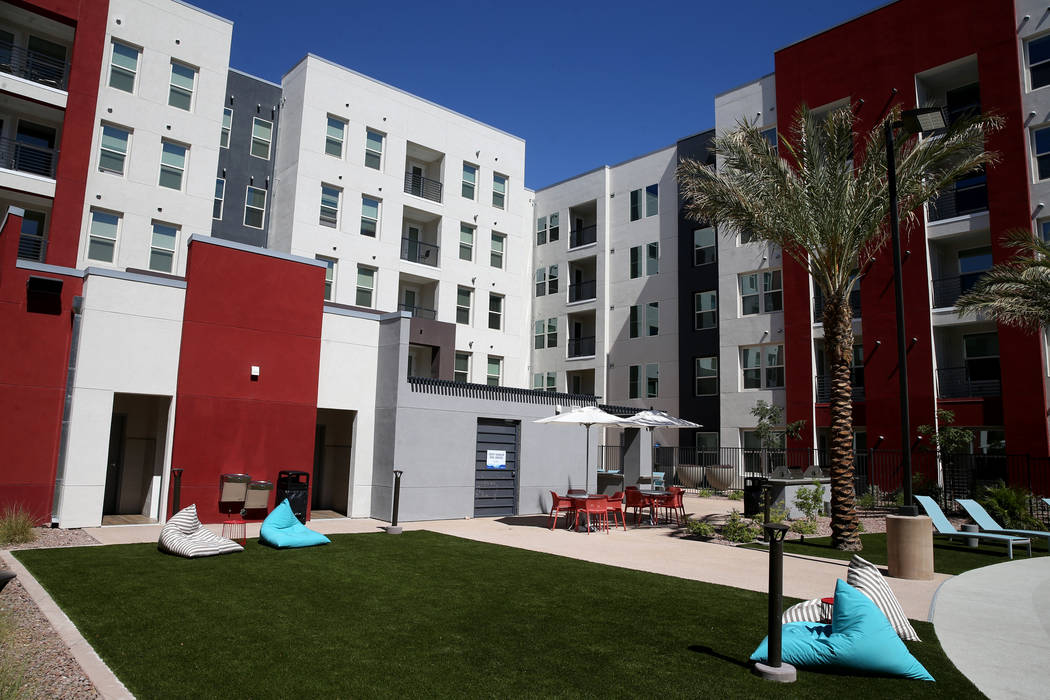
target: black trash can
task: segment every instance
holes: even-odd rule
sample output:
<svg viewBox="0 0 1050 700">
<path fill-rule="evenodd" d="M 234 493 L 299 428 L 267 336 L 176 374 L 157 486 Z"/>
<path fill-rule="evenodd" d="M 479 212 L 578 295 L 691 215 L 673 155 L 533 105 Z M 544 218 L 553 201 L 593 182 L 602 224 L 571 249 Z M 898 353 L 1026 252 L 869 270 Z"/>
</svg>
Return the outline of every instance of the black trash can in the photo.
<svg viewBox="0 0 1050 700">
<path fill-rule="evenodd" d="M 309 473 L 304 471 L 290 470 L 280 470 L 278 476 L 275 492 L 275 506 L 280 504 L 285 498 L 289 499 L 289 504 L 293 512 L 300 521 L 305 524 L 309 501 Z"/>
<path fill-rule="evenodd" d="M 768 480 L 766 477 L 753 476 L 749 476 L 744 478 L 744 517 L 753 517 L 757 516 L 763 512 L 763 496 L 764 489 Z"/>
</svg>

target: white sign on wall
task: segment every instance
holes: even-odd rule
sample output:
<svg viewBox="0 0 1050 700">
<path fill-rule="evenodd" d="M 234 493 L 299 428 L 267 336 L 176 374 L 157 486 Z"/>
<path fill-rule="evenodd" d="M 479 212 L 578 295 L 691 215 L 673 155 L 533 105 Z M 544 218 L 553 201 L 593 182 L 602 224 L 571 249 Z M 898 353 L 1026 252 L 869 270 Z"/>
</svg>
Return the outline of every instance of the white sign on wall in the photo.
<svg viewBox="0 0 1050 700">
<path fill-rule="evenodd" d="M 506 469 L 506 450 L 488 450 L 487 454 L 486 469 Z"/>
</svg>

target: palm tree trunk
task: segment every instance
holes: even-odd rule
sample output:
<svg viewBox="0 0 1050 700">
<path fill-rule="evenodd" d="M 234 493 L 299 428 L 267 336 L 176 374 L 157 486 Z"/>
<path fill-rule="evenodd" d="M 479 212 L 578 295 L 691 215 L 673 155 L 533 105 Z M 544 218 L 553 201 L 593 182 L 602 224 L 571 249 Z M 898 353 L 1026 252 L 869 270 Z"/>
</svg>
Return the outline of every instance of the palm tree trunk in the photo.
<svg viewBox="0 0 1050 700">
<path fill-rule="evenodd" d="M 862 547 L 858 531 L 858 520 L 855 508 L 851 368 L 853 356 L 852 314 L 847 295 L 827 294 L 823 317 L 825 337 L 825 350 L 828 357 L 831 383 L 830 400 L 830 414 L 831 422 L 829 443 L 831 475 L 832 545 L 838 549 L 848 551 L 860 551 Z"/>
</svg>

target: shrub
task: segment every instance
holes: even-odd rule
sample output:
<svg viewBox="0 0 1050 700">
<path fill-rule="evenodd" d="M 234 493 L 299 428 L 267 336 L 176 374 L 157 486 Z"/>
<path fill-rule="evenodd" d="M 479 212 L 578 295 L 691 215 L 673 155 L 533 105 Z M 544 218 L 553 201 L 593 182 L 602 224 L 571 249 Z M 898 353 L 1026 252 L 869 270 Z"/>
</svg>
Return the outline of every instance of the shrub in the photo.
<svg viewBox="0 0 1050 700">
<path fill-rule="evenodd" d="M 871 485 L 865 493 L 856 498 L 856 508 L 863 510 L 872 510 L 879 506 L 883 497 L 881 490 L 877 485 Z"/>
<path fill-rule="evenodd" d="M 743 491 L 737 490 L 731 491 L 726 494 L 730 500 L 743 500 L 743 495 L 744 497 Z"/>
<path fill-rule="evenodd" d="M 766 521 L 764 511 L 762 517 L 762 522 L 781 523 L 788 519 L 789 512 L 783 505 L 777 504 L 771 505 L 769 512 L 769 517 Z"/>
<path fill-rule="evenodd" d="M 991 517 L 1006 529 L 1047 530 L 1041 521 L 1033 517 L 1029 509 L 1031 494 L 1023 489 L 1006 486 L 1002 481 L 995 485 L 982 487 L 976 500 L 984 507 Z"/>
<path fill-rule="evenodd" d="M 709 538 L 714 536 L 715 532 L 715 528 L 709 523 L 703 520 L 687 519 L 686 528 L 690 535 L 703 538 Z"/>
<path fill-rule="evenodd" d="M 740 543 L 750 543 L 759 537 L 761 533 L 761 529 L 748 520 L 742 517 L 739 511 L 733 510 L 721 530 L 722 537 L 731 542 Z"/>
<path fill-rule="evenodd" d="M 912 490 L 914 495 L 918 495 L 929 496 L 939 503 L 943 501 L 943 488 L 936 483 L 936 481 L 926 479 L 924 475 L 920 473 L 914 473 L 912 478 L 913 484 Z"/>
<path fill-rule="evenodd" d="M 713 489 L 707 488 L 700 488 L 697 495 L 701 498 L 708 498 L 712 497 L 714 493 Z"/>
<path fill-rule="evenodd" d="M 0 544 L 19 544 L 31 542 L 36 538 L 33 528 L 37 524 L 30 511 L 19 505 L 5 507 L 0 515 Z"/>
<path fill-rule="evenodd" d="M 824 488 L 818 481 L 814 481 L 812 487 L 801 487 L 797 489 L 795 500 L 795 505 L 805 516 L 808 520 L 815 521 L 819 513 L 823 510 L 824 500 Z"/>
<path fill-rule="evenodd" d="M 792 522 L 790 527 L 791 531 L 803 535 L 809 535 L 816 534 L 817 530 L 817 524 L 816 520 L 811 519 L 807 519 L 797 520 Z"/>
<path fill-rule="evenodd" d="M 866 529 L 863 522 L 864 521 L 858 520 L 857 525 L 857 534 L 865 533 Z"/>
</svg>

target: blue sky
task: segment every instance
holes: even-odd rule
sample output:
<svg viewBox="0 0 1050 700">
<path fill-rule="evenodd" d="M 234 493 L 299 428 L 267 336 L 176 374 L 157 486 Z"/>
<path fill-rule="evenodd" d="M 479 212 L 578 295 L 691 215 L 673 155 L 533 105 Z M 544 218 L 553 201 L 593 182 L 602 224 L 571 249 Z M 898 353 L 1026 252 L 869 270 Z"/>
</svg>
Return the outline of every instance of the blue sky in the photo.
<svg viewBox="0 0 1050 700">
<path fill-rule="evenodd" d="M 276 82 L 309 51 L 526 139 L 526 186 L 536 189 L 604 164 L 613 164 L 673 143 L 676 139 L 713 127 L 713 96 L 773 71 L 773 51 L 886 3 L 882 0 L 761 0 L 757 2 L 665 1 L 631 2 L 578 0 L 489 3 L 439 0 L 386 3 L 268 0 L 190 0 L 195 5 L 235 21 L 231 66 Z"/>
</svg>

